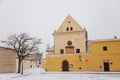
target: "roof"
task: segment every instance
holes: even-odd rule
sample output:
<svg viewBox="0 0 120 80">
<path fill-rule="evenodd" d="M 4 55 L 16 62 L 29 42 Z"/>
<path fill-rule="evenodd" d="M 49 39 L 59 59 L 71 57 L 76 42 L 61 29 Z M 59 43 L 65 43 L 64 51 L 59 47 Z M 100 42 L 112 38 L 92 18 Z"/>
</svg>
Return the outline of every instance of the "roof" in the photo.
<svg viewBox="0 0 120 80">
<path fill-rule="evenodd" d="M 0 46 L 0 48 L 2 48 L 10 50 L 16 50 L 11 48 L 5 47 L 4 47 Z"/>
<path fill-rule="evenodd" d="M 84 29 L 77 23 L 77 21 L 72 17 L 69 15 L 65 19 L 56 32 L 57 33 L 69 32 L 69 30 L 71 30 L 72 29 L 72 31 L 84 31 L 85 29 Z M 67 29 L 68 31 L 65 30 Z M 70 32 L 71 32 L 71 31 Z"/>
<path fill-rule="evenodd" d="M 40 54 L 29 54 L 27 57 L 26 55 L 24 59 L 26 60 L 30 60 L 33 61 L 41 59 L 42 55 Z"/>
<path fill-rule="evenodd" d="M 120 38 L 114 38 L 112 39 L 103 39 L 93 40 L 89 40 L 89 42 L 102 42 L 105 41 L 103 42 L 108 41 L 120 41 Z"/>
<path fill-rule="evenodd" d="M 47 52 L 54 51 L 54 46 L 50 48 L 47 50 Z"/>
</svg>

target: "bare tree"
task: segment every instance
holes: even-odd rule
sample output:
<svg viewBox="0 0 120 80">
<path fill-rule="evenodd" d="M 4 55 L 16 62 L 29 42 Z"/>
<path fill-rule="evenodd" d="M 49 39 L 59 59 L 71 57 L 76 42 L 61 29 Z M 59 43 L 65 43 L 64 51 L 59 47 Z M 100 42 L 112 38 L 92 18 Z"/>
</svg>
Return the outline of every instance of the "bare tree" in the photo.
<svg viewBox="0 0 120 80">
<path fill-rule="evenodd" d="M 5 44 L 9 47 L 15 49 L 17 55 L 18 61 L 18 73 L 20 73 L 21 69 L 21 62 L 22 62 L 24 57 L 32 53 L 36 53 L 39 49 L 39 47 L 38 47 L 41 43 L 41 39 L 34 38 L 29 36 L 29 35 L 25 33 L 22 33 L 18 34 L 14 34 L 10 35 L 6 41 L 0 41 Z"/>
</svg>

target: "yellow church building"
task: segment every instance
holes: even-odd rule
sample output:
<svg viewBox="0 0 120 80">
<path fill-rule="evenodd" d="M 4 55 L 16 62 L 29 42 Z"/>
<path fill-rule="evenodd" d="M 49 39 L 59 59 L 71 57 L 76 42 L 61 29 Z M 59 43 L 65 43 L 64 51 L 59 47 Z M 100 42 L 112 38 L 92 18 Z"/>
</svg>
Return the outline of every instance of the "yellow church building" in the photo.
<svg viewBox="0 0 120 80">
<path fill-rule="evenodd" d="M 52 49 L 47 50 L 48 54 L 46 56 L 46 60 L 42 63 L 42 67 L 47 71 L 120 71 L 120 62 L 119 64 L 120 58 L 120 39 L 116 38 L 112 39 L 96 40 L 88 40 L 87 35 L 87 31 L 86 29 L 81 27 L 70 15 L 68 15 L 61 25 L 58 29 L 58 30 L 54 32 L 54 47 L 50 48 Z"/>
</svg>

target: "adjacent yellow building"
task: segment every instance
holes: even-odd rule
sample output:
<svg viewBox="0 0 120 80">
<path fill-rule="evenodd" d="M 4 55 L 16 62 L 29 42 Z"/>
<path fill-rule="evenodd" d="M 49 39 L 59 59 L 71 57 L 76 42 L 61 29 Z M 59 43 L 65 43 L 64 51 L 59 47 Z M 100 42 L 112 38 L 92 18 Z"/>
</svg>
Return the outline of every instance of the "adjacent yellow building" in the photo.
<svg viewBox="0 0 120 80">
<path fill-rule="evenodd" d="M 81 27 L 70 15 L 68 15 L 61 25 L 58 29 L 58 30 L 54 32 L 54 47 L 51 49 L 47 50 L 48 54 L 47 53 L 46 60 L 41 64 L 43 65 L 42 67 L 47 71 L 120 71 L 120 62 L 119 64 L 120 58 L 120 39 L 115 38 L 115 39 L 96 40 L 93 40 L 91 41 L 87 39 L 87 33 L 86 29 Z"/>
</svg>

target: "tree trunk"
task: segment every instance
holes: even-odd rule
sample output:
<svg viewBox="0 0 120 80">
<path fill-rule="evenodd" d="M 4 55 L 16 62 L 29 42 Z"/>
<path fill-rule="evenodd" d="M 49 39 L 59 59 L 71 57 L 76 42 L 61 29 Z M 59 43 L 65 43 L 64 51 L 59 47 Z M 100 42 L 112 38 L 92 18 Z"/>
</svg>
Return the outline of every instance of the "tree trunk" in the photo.
<svg viewBox="0 0 120 80">
<path fill-rule="evenodd" d="M 18 58 L 18 72 L 16 73 L 20 73 L 21 69 L 21 60 L 22 59 Z"/>
</svg>

